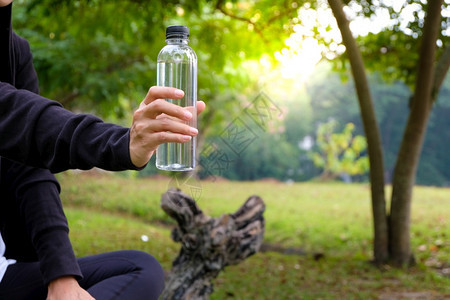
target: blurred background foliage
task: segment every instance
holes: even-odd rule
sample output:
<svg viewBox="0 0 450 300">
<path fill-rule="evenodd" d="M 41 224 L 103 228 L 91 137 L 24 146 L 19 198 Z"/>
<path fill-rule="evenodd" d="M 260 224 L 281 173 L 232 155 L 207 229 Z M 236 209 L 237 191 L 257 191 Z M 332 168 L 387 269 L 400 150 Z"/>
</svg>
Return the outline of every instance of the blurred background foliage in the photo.
<svg viewBox="0 0 450 300">
<path fill-rule="evenodd" d="M 332 22 L 317 20 L 310 34 L 303 34 L 300 42 L 293 39 L 312 12 L 326 9 L 322 1 L 265 0 L 257 1 L 211 1 L 159 0 L 151 1 L 135 0 L 113 1 L 89 0 L 15 0 L 13 23 L 15 31 L 30 42 L 40 82 L 41 94 L 61 102 L 67 108 L 77 112 L 87 112 L 99 115 L 108 121 L 129 125 L 133 111 L 144 97 L 149 87 L 156 83 L 156 56 L 164 45 L 166 25 L 183 24 L 189 26 L 191 31 L 190 44 L 198 55 L 199 76 L 198 80 L 199 98 L 207 102 L 207 110 L 201 117 L 199 123 L 201 134 L 199 141 L 200 177 L 219 176 L 235 180 L 254 180 L 264 178 L 299 181 L 311 180 L 324 172 L 323 167 L 313 161 L 311 153 L 320 153 L 321 149 L 316 141 L 318 128 L 331 121 L 336 123 L 335 133 L 343 133 L 348 122 L 354 124 L 353 135 L 363 135 L 357 101 L 339 38 L 330 38 L 325 35 L 335 29 Z M 407 115 L 415 69 L 415 53 L 423 24 L 423 16 L 419 7 L 407 25 L 399 17 L 402 10 L 407 8 L 407 2 L 397 9 L 387 6 L 392 22 L 385 29 L 359 36 L 358 41 L 369 71 L 374 103 L 382 136 L 388 181 L 392 172 Z M 447 153 L 447 146 L 450 139 L 450 80 L 447 76 L 432 114 L 418 172 L 417 184 L 450 186 L 450 157 Z M 262 129 L 244 119 L 242 129 L 253 134 L 252 142 L 238 153 L 223 143 L 224 132 L 262 92 L 282 113 L 275 123 Z M 288 76 L 282 72 L 282 56 L 301 53 L 299 48 L 311 41 L 307 38 L 315 38 L 319 47 L 316 54 L 322 61 L 314 66 L 313 72 Z M 378 7 L 370 1 L 350 1 L 354 16 L 369 17 L 375 15 Z M 216 155 L 222 158 L 220 167 L 203 164 L 205 150 L 212 145 Z M 448 17 L 443 16 L 443 28 L 438 46 L 441 51 L 448 43 Z M 333 177 L 357 180 L 367 180 L 367 174 L 351 176 L 348 172 L 336 172 Z M 307 62 L 291 60 L 291 71 L 307 69 Z M 157 172 L 152 161 L 139 176 L 147 176 Z M 419 1 L 408 1 L 409 4 L 426 5 Z"/>
</svg>

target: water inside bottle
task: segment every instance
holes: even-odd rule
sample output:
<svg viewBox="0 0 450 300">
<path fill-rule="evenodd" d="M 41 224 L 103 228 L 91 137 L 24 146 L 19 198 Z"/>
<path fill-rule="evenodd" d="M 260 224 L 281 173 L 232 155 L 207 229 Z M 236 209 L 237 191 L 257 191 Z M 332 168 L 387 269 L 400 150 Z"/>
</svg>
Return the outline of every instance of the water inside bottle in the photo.
<svg viewBox="0 0 450 300">
<path fill-rule="evenodd" d="M 166 101 L 185 107 L 192 113 L 193 117 L 189 122 L 181 121 L 193 127 L 197 127 L 196 112 L 196 87 L 197 83 L 196 68 L 196 64 L 182 61 L 174 61 L 172 62 L 158 62 L 157 67 L 157 76 L 158 86 L 164 86 L 175 87 L 184 91 L 185 95 L 182 99 L 166 99 Z M 195 153 L 196 139 L 194 136 L 189 142 L 183 143 L 166 143 L 159 146 L 156 155 L 156 165 L 158 169 L 172 171 L 189 171 L 195 169 Z"/>
</svg>

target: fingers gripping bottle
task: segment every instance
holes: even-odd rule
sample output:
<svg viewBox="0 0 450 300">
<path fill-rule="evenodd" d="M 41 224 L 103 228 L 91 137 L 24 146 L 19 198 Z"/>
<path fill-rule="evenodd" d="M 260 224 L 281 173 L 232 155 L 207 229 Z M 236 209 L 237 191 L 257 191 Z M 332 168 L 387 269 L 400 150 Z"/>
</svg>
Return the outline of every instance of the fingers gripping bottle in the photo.
<svg viewBox="0 0 450 300">
<path fill-rule="evenodd" d="M 189 29 L 185 26 L 176 25 L 167 27 L 166 32 L 166 41 L 167 45 L 162 48 L 157 59 L 157 86 L 174 87 L 184 91 L 184 97 L 180 99 L 166 99 L 166 101 L 176 104 L 188 110 L 192 113 L 193 117 L 190 121 L 184 123 L 196 128 L 197 126 L 197 112 L 196 108 L 197 90 L 197 59 L 196 54 L 192 48 L 188 45 Z M 196 138 L 194 136 L 189 142 L 183 143 L 166 143 L 159 146 L 156 152 L 156 166 L 158 169 L 172 171 L 192 171 L 195 167 Z"/>
</svg>

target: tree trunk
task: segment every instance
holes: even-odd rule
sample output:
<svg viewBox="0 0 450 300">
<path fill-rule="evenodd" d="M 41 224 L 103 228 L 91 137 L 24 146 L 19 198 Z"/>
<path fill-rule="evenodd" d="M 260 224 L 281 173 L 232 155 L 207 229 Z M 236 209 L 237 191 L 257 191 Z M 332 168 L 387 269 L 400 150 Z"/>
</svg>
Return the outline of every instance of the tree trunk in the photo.
<svg viewBox="0 0 450 300">
<path fill-rule="evenodd" d="M 228 265 L 236 265 L 259 250 L 263 240 L 265 225 L 263 214 L 265 207 L 263 200 L 257 196 L 250 196 L 238 211 L 232 214 L 225 214 L 218 218 L 212 218 L 204 214 L 192 198 L 176 189 L 170 189 L 161 197 L 161 207 L 168 215 L 177 221 L 178 225 L 172 232 L 172 238 L 177 242 L 181 243 L 182 247 L 178 256 L 174 261 L 172 269 L 166 281 L 165 288 L 160 298 L 165 299 L 208 299 L 213 290 L 212 280 Z"/>
<path fill-rule="evenodd" d="M 328 0 L 330 6 L 337 21 L 351 66 L 352 74 L 354 79 L 365 133 L 367 140 L 370 165 L 370 175 L 371 189 L 372 207 L 374 230 L 374 259 L 377 264 L 384 264 L 388 259 L 388 226 L 386 214 L 386 203 L 384 187 L 384 163 L 381 139 L 369 87 L 361 54 L 355 40 L 349 27 L 349 23 L 343 10 L 343 4 L 341 0 Z"/>
<path fill-rule="evenodd" d="M 394 170 L 392 200 L 390 215 L 390 242 L 389 240 L 392 261 L 395 265 L 400 266 L 411 264 L 413 258 L 410 245 L 410 217 L 412 194 L 413 187 L 415 183 L 416 173 L 427 125 L 433 102 L 433 94 L 434 66 L 436 55 L 436 42 L 440 28 L 442 0 L 431 0 L 428 4 L 426 17 L 419 56 L 419 63 L 415 88 L 411 109 Z"/>
<path fill-rule="evenodd" d="M 448 71 L 450 67 L 450 46 L 447 45 L 437 63 L 436 64 L 434 75 L 433 89 L 432 94 L 433 103 L 435 102 L 434 101 L 437 97 L 440 89 Z"/>
</svg>

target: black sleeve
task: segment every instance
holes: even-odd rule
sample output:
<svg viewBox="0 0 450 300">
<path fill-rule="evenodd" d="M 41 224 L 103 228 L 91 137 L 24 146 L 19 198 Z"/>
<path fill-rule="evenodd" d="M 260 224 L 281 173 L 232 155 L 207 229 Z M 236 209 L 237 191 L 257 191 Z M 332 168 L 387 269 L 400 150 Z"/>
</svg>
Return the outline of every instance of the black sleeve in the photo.
<svg viewBox="0 0 450 300">
<path fill-rule="evenodd" d="M 34 166 L 47 168 L 55 172 L 76 168 L 83 169 L 89 169 L 95 167 L 116 171 L 128 169 L 138 169 L 132 164 L 129 153 L 129 129 L 117 125 L 105 123 L 100 119 L 94 116 L 85 114 L 75 114 L 66 110 L 58 103 L 42 97 L 28 90 L 18 89 L 10 84 L 0 81 L 0 145 L 0 155 Z M 17 74 L 17 84 L 31 90 L 37 90 L 37 80 L 31 60 L 31 55 L 27 42 L 16 39 L 18 48 L 15 52 L 20 53 L 19 68 Z"/>
<path fill-rule="evenodd" d="M 57 103 L 25 90 L 19 90 L 8 84 L 0 82 L 0 141 L 0 155 L 34 166 L 47 168 L 54 172 L 77 168 L 82 169 L 89 169 L 93 167 L 116 171 L 128 169 L 138 169 L 131 162 L 129 151 L 129 129 L 112 124 L 105 123 L 95 116 L 82 114 L 74 114 L 64 109 Z"/>
<path fill-rule="evenodd" d="M 7 246 L 5 256 L 20 261 L 39 261 L 42 275 L 46 284 L 57 278 L 70 275 L 78 278 L 82 276 L 68 236 L 69 230 L 68 225 L 59 196 L 59 185 L 55 178 L 48 170 L 29 167 L 6 159 L 2 158 L 1 171 L 2 181 L 0 186 L 3 193 L 1 204 L 1 227 L 2 235 Z"/>
</svg>

